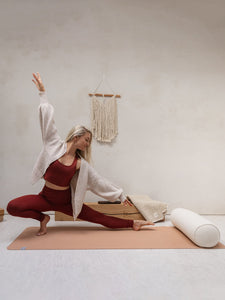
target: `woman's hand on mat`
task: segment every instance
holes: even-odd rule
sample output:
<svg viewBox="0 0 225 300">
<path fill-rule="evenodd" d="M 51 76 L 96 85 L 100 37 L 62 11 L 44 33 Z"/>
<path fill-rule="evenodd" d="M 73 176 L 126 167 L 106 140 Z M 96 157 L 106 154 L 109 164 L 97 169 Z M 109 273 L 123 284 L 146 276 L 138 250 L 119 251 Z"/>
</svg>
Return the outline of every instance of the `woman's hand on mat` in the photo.
<svg viewBox="0 0 225 300">
<path fill-rule="evenodd" d="M 126 198 L 126 199 L 122 204 L 125 206 L 130 205 L 128 206 L 133 206 L 131 202 Z"/>
<path fill-rule="evenodd" d="M 37 71 L 36 75 L 34 72 L 33 75 L 34 79 L 32 79 L 32 80 L 40 92 L 45 92 L 45 89 L 39 73 Z"/>
</svg>

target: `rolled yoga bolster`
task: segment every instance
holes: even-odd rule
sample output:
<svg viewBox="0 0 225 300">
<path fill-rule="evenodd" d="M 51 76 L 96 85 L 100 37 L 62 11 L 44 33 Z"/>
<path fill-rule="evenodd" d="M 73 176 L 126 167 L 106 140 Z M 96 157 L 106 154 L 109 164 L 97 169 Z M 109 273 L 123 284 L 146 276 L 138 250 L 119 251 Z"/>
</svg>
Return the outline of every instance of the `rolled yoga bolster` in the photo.
<svg viewBox="0 0 225 300">
<path fill-rule="evenodd" d="M 190 239 L 197 245 L 201 247 L 206 247 L 208 248 L 216 246 L 220 239 L 220 233 L 218 228 L 214 224 L 203 217 L 192 211 L 182 208 L 175 208 L 171 213 L 171 221 L 175 227 L 176 227 L 186 235 Z"/>
</svg>

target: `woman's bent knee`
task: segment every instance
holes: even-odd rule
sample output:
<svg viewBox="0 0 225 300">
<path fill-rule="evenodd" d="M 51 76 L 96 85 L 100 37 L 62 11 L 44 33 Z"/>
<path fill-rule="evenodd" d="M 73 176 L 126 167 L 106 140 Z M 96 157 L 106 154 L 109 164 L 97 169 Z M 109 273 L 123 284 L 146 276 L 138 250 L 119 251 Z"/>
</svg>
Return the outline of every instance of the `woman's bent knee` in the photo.
<svg viewBox="0 0 225 300">
<path fill-rule="evenodd" d="M 12 212 L 14 209 L 12 202 L 13 201 L 10 201 L 7 206 L 7 212 L 10 214 L 12 214 Z"/>
<path fill-rule="evenodd" d="M 15 215 L 18 210 L 19 210 L 17 205 L 16 204 L 14 200 L 12 200 L 8 203 L 7 208 L 7 212 L 12 215 Z"/>
</svg>

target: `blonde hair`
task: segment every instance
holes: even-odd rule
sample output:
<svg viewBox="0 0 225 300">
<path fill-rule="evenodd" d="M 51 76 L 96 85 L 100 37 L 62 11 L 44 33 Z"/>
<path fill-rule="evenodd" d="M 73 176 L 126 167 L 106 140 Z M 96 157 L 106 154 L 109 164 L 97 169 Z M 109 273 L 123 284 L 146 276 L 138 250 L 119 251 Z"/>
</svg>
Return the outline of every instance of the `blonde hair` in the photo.
<svg viewBox="0 0 225 300">
<path fill-rule="evenodd" d="M 89 162 L 91 161 L 91 148 L 92 136 L 92 132 L 88 129 L 85 127 L 81 125 L 76 125 L 78 126 L 73 127 L 69 132 L 67 136 L 65 141 L 68 142 L 70 142 L 74 137 L 78 136 L 78 137 L 82 136 L 87 133 L 90 133 L 90 141 L 89 146 L 84 150 L 86 151 L 82 151 L 78 149 L 76 152 L 79 155 Z"/>
</svg>

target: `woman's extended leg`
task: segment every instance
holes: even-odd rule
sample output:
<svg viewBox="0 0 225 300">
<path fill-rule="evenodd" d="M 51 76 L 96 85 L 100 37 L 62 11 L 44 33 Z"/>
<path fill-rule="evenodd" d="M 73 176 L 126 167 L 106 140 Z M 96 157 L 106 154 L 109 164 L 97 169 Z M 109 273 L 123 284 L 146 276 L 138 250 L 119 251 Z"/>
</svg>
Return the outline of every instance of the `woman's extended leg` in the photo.
<svg viewBox="0 0 225 300">
<path fill-rule="evenodd" d="M 105 215 L 91 208 L 84 204 L 83 205 L 82 209 L 77 218 L 87 221 L 100 224 L 106 227 L 111 228 L 132 228 L 137 231 L 138 230 L 140 230 L 142 226 L 149 225 L 155 225 L 152 222 L 143 220 L 133 220 L 123 219 L 115 217 Z"/>
<path fill-rule="evenodd" d="M 126 228 L 133 227 L 133 220 L 127 220 L 110 216 L 105 215 L 91 208 L 84 204 L 83 205 L 82 209 L 78 217 L 78 218 L 83 220 L 95 223 L 97 223 L 109 228 Z"/>
</svg>

